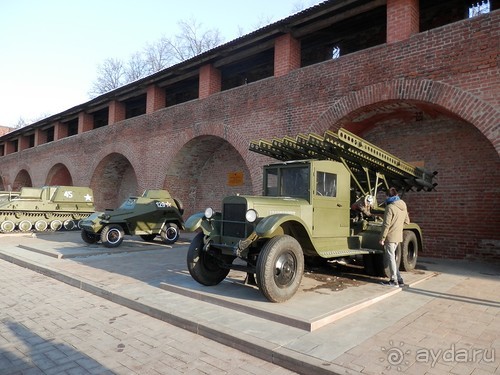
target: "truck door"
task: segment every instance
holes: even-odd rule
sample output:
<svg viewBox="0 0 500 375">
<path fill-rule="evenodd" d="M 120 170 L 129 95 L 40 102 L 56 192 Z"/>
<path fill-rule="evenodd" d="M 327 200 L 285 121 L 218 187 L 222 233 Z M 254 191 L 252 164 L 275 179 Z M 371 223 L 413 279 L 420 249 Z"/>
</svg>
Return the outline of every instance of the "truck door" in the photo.
<svg viewBox="0 0 500 375">
<path fill-rule="evenodd" d="M 319 161 L 313 169 L 313 185 L 317 188 L 312 192 L 313 216 L 313 237 L 341 237 L 346 238 L 349 234 L 350 196 L 350 177 L 345 167 L 340 163 L 329 161 Z"/>
</svg>

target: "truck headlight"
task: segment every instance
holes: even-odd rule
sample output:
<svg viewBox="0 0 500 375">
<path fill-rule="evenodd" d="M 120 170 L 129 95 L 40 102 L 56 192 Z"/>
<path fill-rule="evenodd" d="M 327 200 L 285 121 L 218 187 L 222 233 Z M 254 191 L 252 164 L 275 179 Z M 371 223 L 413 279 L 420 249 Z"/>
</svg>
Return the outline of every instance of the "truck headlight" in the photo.
<svg viewBox="0 0 500 375">
<path fill-rule="evenodd" d="M 253 209 L 249 209 L 246 213 L 245 216 L 246 220 L 251 223 L 255 222 L 258 216 L 257 212 Z"/>
<path fill-rule="evenodd" d="M 207 209 L 206 207 L 204 214 L 207 219 L 208 219 L 212 218 L 214 214 L 214 210 L 210 207 L 208 207 Z"/>
</svg>

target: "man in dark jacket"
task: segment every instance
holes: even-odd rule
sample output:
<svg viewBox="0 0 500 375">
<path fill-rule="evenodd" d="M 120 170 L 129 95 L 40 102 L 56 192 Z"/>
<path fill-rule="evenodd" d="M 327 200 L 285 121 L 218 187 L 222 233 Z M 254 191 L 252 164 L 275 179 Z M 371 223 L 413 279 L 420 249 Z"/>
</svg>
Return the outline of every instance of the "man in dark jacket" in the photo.
<svg viewBox="0 0 500 375">
<path fill-rule="evenodd" d="M 405 202 L 401 200 L 396 189 L 392 186 L 389 191 L 385 210 L 380 243 L 384 247 L 385 251 L 384 256 L 385 264 L 389 266 L 391 277 L 388 285 L 396 287 L 405 285 L 396 263 L 396 251 L 398 246 L 403 240 L 403 229 L 405 224 L 409 224 L 410 220 Z"/>
</svg>

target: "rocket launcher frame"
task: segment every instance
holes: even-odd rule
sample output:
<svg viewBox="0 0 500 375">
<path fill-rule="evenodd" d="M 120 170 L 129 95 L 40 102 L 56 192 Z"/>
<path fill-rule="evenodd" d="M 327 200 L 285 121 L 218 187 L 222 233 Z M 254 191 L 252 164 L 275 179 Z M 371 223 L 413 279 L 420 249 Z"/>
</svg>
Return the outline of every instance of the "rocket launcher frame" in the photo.
<svg viewBox="0 0 500 375">
<path fill-rule="evenodd" d="M 250 141 L 249 150 L 286 162 L 296 160 L 312 159 L 337 161 L 343 163 L 349 171 L 351 176 L 363 195 L 371 194 L 376 195 L 379 185 L 384 184 L 387 190 L 390 186 L 394 186 L 405 191 L 416 189 L 418 191 L 422 190 L 431 191 L 438 184 L 432 181 L 437 172 L 430 173 L 422 168 L 414 166 L 370 143 L 358 136 L 344 129 L 339 129 L 337 133 L 327 130 L 323 136 L 314 133 L 304 134 L 298 134 L 295 138 L 287 136 L 280 139 Z"/>
</svg>

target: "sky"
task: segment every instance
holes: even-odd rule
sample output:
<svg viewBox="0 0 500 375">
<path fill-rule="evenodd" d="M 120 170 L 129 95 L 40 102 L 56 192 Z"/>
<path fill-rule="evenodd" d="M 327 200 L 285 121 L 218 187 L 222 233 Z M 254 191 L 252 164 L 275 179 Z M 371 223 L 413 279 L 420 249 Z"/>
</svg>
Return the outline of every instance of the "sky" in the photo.
<svg viewBox="0 0 500 375">
<path fill-rule="evenodd" d="M 96 79 L 98 66 L 110 58 L 128 60 L 133 53 L 141 51 L 149 43 L 154 43 L 163 36 L 172 37 L 179 33 L 178 21 L 193 19 L 202 24 L 203 29 L 218 29 L 225 42 L 251 32 L 269 23 L 284 19 L 298 10 L 323 2 L 318 0 L 125 0 L 0 0 L 0 126 L 15 126 L 22 120 L 28 124 L 89 101 L 92 84 Z"/>
</svg>

